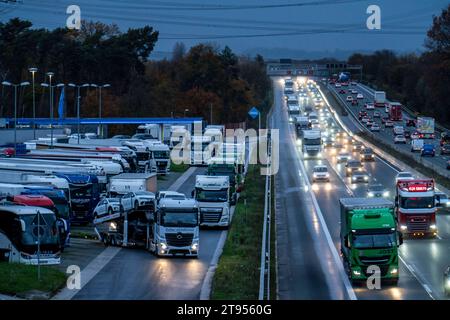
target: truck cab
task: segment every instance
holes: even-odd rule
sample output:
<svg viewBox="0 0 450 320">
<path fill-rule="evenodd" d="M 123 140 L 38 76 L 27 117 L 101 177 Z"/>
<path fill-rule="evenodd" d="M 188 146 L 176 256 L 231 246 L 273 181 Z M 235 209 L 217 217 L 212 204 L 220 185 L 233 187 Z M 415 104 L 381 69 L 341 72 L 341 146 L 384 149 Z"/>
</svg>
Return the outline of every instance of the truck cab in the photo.
<svg viewBox="0 0 450 320">
<path fill-rule="evenodd" d="M 320 130 L 306 130 L 304 131 L 303 132 L 302 143 L 302 147 L 303 155 L 304 159 L 317 158 L 321 158 L 322 145 L 321 132 Z"/>
<path fill-rule="evenodd" d="M 381 280 L 393 284 L 397 284 L 399 278 L 398 255 L 398 247 L 402 244 L 403 240 L 401 234 L 397 232 L 396 223 L 394 215 L 394 207 L 392 202 L 381 198 L 340 198 L 341 224 L 341 229 L 340 233 L 341 243 L 341 250 L 344 265 L 352 283 L 366 281 L 374 272 L 373 268 L 379 268 Z"/>
<path fill-rule="evenodd" d="M 216 226 L 225 227 L 229 226 L 231 221 L 230 202 L 230 181 L 228 176 L 213 176 L 197 175 L 196 180 L 194 194 L 196 200 L 197 200 L 200 212 L 200 226 L 208 226 L 212 227 Z"/>
<path fill-rule="evenodd" d="M 148 150 L 150 151 L 150 164 L 151 172 L 155 172 L 162 175 L 168 174 L 170 170 L 170 147 L 165 144 L 157 142 L 159 143 L 147 143 Z"/>
</svg>

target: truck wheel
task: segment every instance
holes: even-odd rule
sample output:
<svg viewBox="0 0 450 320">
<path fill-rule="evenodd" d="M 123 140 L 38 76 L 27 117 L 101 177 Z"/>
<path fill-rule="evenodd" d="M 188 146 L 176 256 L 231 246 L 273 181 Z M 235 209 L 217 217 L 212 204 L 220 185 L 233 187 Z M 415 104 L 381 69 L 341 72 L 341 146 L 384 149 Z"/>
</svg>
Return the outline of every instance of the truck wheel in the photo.
<svg viewBox="0 0 450 320">
<path fill-rule="evenodd" d="M 108 247 L 110 243 L 110 240 L 108 235 L 107 234 L 103 234 L 102 237 L 102 241 L 106 248 L 107 247 Z"/>
</svg>

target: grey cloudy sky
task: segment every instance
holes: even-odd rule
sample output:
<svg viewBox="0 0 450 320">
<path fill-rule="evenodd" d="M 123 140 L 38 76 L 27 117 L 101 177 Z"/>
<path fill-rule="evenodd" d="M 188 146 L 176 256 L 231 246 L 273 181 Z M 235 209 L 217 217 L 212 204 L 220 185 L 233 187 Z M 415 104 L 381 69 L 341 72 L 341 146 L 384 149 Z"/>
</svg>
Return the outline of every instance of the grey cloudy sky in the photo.
<svg viewBox="0 0 450 320">
<path fill-rule="evenodd" d="M 22 0 L 22 4 L 0 4 L 0 20 L 4 21 L 16 16 L 32 21 L 36 27 L 54 28 L 64 26 L 67 16 L 66 11 L 67 5 L 74 4 L 80 5 L 82 18 L 89 20 L 97 20 L 107 23 L 116 23 L 123 30 L 148 24 L 160 31 L 160 39 L 155 50 L 160 54 L 170 52 L 175 42 L 183 41 L 188 47 L 200 42 L 213 41 L 221 45 L 228 45 L 237 52 L 242 53 L 265 49 L 278 50 L 318 51 L 391 49 L 399 51 L 413 51 L 422 49 L 426 31 L 431 24 L 433 15 L 439 15 L 442 9 L 448 4 L 448 0 L 381 0 L 377 1 L 355 0 L 188 0 L 140 0 L 136 1 L 114 0 Z M 381 7 L 381 30 L 366 30 L 366 9 L 371 3 Z"/>
</svg>

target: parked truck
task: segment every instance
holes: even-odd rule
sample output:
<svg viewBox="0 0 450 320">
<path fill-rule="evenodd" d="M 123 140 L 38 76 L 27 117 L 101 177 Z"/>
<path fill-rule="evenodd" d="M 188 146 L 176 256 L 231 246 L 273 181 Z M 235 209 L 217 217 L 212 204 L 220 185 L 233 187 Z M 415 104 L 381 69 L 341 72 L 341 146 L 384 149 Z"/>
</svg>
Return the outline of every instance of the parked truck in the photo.
<svg viewBox="0 0 450 320">
<path fill-rule="evenodd" d="M 386 93 L 383 91 L 375 91 L 374 94 L 374 106 L 377 107 L 385 107 L 386 101 Z"/>
<path fill-rule="evenodd" d="M 373 274 L 374 268 L 379 268 L 381 280 L 395 284 L 397 284 L 399 277 L 398 254 L 398 247 L 402 244 L 403 240 L 401 235 L 397 230 L 394 214 L 394 206 L 392 202 L 382 198 L 340 198 L 341 229 L 340 231 L 341 251 L 343 258 L 343 262 L 350 279 L 354 283 L 364 281 Z"/>
<path fill-rule="evenodd" d="M 231 212 L 230 207 L 231 203 L 230 190 L 230 181 L 228 176 L 215 176 L 197 175 L 196 178 L 195 189 L 193 194 L 198 203 L 200 212 L 200 226 L 213 226 L 228 227 L 231 221 Z"/>
<path fill-rule="evenodd" d="M 111 178 L 108 191 L 112 196 L 116 196 L 125 194 L 131 192 L 147 191 L 155 193 L 157 192 L 157 177 L 155 173 L 125 173 L 118 175 Z"/>
<path fill-rule="evenodd" d="M 199 252 L 199 210 L 196 201 L 192 199 L 161 199 L 158 208 L 156 212 L 149 210 L 133 210 L 129 212 L 120 212 L 94 219 L 95 229 L 101 240 L 107 245 L 112 245 L 138 247 L 142 247 L 158 256 L 175 256 L 179 255 L 184 256 L 197 257 Z"/>
<path fill-rule="evenodd" d="M 434 136 L 435 128 L 435 119 L 431 117 L 417 117 L 416 131 L 418 132 L 420 140 L 421 139 L 434 139 L 435 135 Z"/>
</svg>

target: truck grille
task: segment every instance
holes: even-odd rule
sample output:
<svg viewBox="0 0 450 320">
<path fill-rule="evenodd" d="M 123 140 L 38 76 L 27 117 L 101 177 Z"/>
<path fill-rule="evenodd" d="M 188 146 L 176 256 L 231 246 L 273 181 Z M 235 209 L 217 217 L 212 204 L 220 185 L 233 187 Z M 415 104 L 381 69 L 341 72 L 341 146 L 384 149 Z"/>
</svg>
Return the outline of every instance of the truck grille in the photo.
<svg viewBox="0 0 450 320">
<path fill-rule="evenodd" d="M 167 243 L 169 246 L 180 247 L 190 246 L 192 243 L 193 238 L 193 234 L 191 233 L 167 233 L 166 236 Z"/>
<path fill-rule="evenodd" d="M 214 212 L 202 211 L 201 214 L 201 223 L 217 223 L 219 222 L 221 218 L 222 212 Z"/>
<path fill-rule="evenodd" d="M 407 223 L 407 229 L 408 231 L 417 232 L 426 231 L 430 228 L 429 227 L 430 224 L 428 219 L 429 218 L 421 216 L 423 217 L 413 217 L 407 218 L 406 225 Z"/>
<path fill-rule="evenodd" d="M 138 162 L 139 161 L 147 161 L 149 158 L 149 153 L 147 152 L 137 152 L 136 154 Z"/>
</svg>

